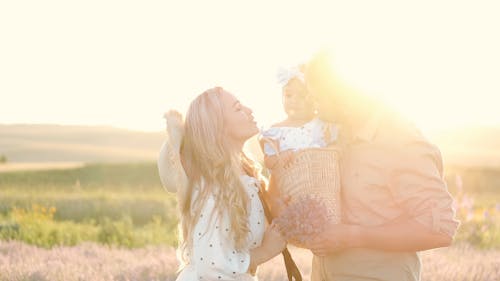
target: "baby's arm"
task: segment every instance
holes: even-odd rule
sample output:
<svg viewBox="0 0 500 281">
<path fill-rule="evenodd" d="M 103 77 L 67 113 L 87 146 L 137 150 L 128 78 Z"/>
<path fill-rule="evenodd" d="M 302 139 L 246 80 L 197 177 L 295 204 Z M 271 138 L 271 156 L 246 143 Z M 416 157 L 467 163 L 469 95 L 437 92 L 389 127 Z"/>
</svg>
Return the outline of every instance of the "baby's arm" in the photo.
<svg viewBox="0 0 500 281">
<path fill-rule="evenodd" d="M 288 165 L 292 160 L 293 162 L 294 152 L 291 150 L 287 150 L 283 151 L 278 154 L 269 155 L 265 153 L 264 144 L 267 141 L 261 140 L 260 141 L 261 148 L 264 154 L 264 163 L 267 168 L 271 170 L 272 170 L 278 167 L 282 167 Z"/>
<path fill-rule="evenodd" d="M 275 140 L 274 140 L 267 138 L 267 140 L 263 139 L 260 139 L 260 143 L 261 149 L 264 155 L 264 163 L 267 168 L 271 170 L 275 168 L 277 164 L 278 160 L 278 156 L 276 154 L 270 155 L 267 152 L 266 154 L 265 144 L 266 142 L 270 142 L 272 141 L 275 145 L 275 147 L 278 147 Z"/>
</svg>

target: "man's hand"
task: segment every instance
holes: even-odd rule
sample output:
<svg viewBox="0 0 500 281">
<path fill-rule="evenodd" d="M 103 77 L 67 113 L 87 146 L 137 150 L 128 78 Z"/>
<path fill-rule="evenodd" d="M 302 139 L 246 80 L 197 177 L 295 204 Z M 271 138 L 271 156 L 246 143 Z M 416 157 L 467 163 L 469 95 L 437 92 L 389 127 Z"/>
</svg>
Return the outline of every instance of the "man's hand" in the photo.
<svg viewBox="0 0 500 281">
<path fill-rule="evenodd" d="M 304 246 L 312 251 L 315 255 L 320 256 L 326 256 L 343 250 L 349 248 L 360 247 L 359 232 L 360 234 L 360 227 L 354 225 L 340 224 L 331 224 L 326 227 L 325 231 L 324 231 L 317 236 L 306 242 Z"/>
</svg>

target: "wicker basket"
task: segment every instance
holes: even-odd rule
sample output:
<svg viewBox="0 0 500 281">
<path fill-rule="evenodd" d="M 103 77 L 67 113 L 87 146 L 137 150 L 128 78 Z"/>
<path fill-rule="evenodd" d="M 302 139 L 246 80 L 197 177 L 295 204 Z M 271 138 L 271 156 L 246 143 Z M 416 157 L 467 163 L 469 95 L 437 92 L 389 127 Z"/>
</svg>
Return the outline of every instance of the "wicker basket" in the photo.
<svg viewBox="0 0 500 281">
<path fill-rule="evenodd" d="M 328 220 L 336 224 L 341 222 L 340 183 L 340 164 L 339 160 L 340 154 L 337 149 L 327 148 L 310 148 L 299 151 L 295 154 L 292 162 L 284 166 L 280 165 L 274 169 L 272 174 L 273 180 L 281 194 L 288 194 L 291 198 L 291 204 L 298 200 L 307 196 L 316 198 L 322 201 L 326 206 L 328 210 L 327 215 Z"/>
</svg>

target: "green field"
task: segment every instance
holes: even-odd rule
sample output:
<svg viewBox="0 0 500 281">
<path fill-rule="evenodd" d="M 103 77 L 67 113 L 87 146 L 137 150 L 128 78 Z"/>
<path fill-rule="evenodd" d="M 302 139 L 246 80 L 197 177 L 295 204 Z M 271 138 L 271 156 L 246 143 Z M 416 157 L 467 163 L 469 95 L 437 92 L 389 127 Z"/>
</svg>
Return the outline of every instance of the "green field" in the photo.
<svg viewBox="0 0 500 281">
<path fill-rule="evenodd" d="M 57 245 L 74 245 L 84 241 L 89 241 L 129 247 L 138 247 L 151 244 L 161 244 L 176 245 L 176 204 L 175 197 L 164 190 L 160 184 L 155 164 L 151 163 L 138 163 L 136 164 L 91 164 L 82 168 L 63 170 L 35 171 L 0 173 L 0 234 L 3 239 L 14 239 L 45 247 Z"/>
<path fill-rule="evenodd" d="M 19 240 L 39 246 L 50 247 L 57 245 L 75 245 L 87 241 L 133 248 L 149 245 L 176 245 L 176 228 L 177 220 L 175 196 L 166 192 L 160 185 L 155 162 L 127 164 L 90 164 L 83 167 L 63 170 L 0 172 L 0 237 L 4 240 Z M 500 248 L 500 169 L 485 168 L 446 167 L 446 178 L 450 191 L 457 200 L 458 216 L 462 223 L 456 238 L 457 242 L 464 241 L 480 248 Z"/>
</svg>

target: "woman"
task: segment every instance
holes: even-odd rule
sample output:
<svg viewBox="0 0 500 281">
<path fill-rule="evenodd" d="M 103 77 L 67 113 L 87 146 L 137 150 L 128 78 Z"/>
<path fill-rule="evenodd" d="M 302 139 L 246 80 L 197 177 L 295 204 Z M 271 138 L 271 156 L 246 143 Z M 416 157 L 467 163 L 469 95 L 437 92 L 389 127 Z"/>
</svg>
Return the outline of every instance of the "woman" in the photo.
<svg viewBox="0 0 500 281">
<path fill-rule="evenodd" d="M 169 139 L 162 149 L 159 166 L 162 181 L 168 190 L 178 192 L 180 215 L 180 240 L 178 255 L 181 262 L 181 272 L 176 280 L 253 280 L 257 266 L 279 254 L 286 246 L 286 242 L 274 225 L 265 228 L 265 218 L 263 206 L 258 194 L 260 185 L 253 163 L 242 151 L 245 141 L 258 132 L 251 110 L 243 105 L 231 94 L 219 87 L 206 90 L 192 102 L 187 113 L 182 142 L 179 142 L 181 122 L 179 114 L 169 112 L 167 116 Z"/>
</svg>

